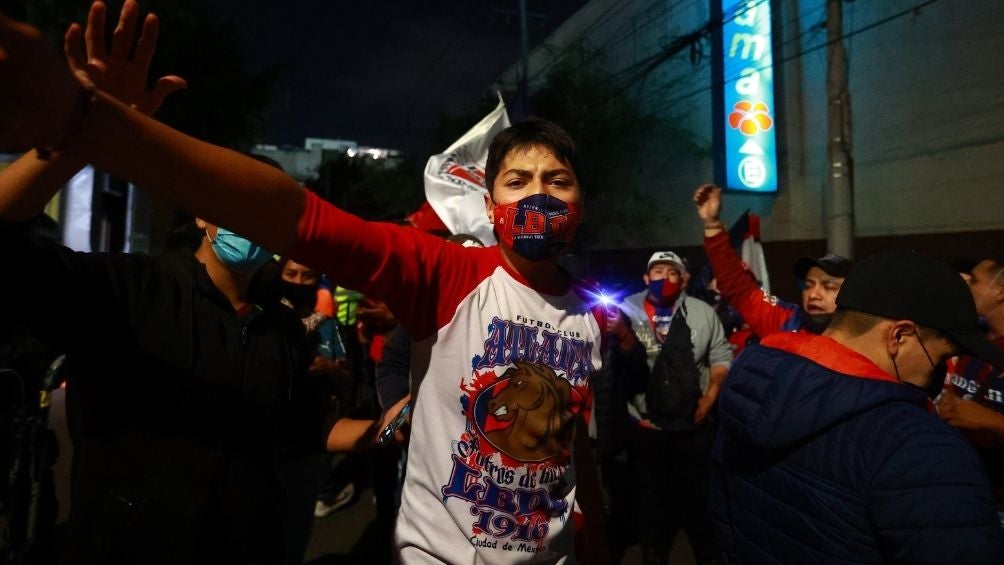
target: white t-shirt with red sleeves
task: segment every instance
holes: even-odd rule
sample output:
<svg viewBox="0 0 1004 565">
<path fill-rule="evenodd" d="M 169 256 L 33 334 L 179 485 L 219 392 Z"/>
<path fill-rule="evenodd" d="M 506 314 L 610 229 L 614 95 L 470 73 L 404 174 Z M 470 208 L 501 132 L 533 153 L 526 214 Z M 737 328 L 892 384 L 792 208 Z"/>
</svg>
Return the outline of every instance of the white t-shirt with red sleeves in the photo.
<svg viewBox="0 0 1004 565">
<path fill-rule="evenodd" d="M 398 552 L 404 563 L 517 563 L 574 561 L 572 512 L 576 484 L 571 451 L 576 418 L 588 418 L 591 395 L 588 378 L 601 364 L 601 329 L 586 294 L 575 288 L 544 293 L 529 287 L 523 278 L 505 268 L 499 248 L 472 249 L 445 242 L 410 228 L 365 222 L 309 195 L 297 239 L 287 255 L 327 274 L 336 282 L 385 301 L 414 339 L 412 351 L 412 387 L 414 407 L 408 466 L 395 537 Z"/>
</svg>

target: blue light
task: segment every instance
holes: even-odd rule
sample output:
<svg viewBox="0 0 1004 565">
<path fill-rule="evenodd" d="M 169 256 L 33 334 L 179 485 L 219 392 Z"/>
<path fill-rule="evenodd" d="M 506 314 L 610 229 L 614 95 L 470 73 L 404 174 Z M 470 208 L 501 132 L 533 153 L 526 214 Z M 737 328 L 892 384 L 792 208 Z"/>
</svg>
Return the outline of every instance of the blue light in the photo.
<svg viewBox="0 0 1004 565">
<path fill-rule="evenodd" d="M 771 21 L 771 4 L 769 0 L 721 0 L 723 18 L 722 35 L 723 76 L 718 78 L 723 81 L 724 107 L 717 109 L 724 114 L 724 160 L 725 186 L 729 189 L 771 194 L 779 189 L 776 153 L 776 119 L 774 95 L 773 52 Z"/>
</svg>

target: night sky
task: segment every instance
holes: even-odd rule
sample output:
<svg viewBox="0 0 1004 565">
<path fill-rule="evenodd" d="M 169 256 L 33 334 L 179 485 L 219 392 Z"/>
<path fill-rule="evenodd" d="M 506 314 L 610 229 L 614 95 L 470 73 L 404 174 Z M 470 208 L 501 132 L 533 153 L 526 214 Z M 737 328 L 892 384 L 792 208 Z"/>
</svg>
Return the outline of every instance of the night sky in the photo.
<svg viewBox="0 0 1004 565">
<path fill-rule="evenodd" d="M 205 0 L 211 11 L 237 30 L 250 70 L 255 71 L 272 66 L 282 66 L 283 73 L 274 94 L 265 137 L 267 143 L 302 146 L 304 136 L 357 140 L 362 145 L 398 148 L 413 152 L 425 151 L 429 133 L 443 113 L 459 114 L 474 107 L 495 78 L 520 58 L 518 0 L 415 1 L 379 1 L 291 0 L 282 2 L 254 0 Z M 586 2 L 582 0 L 527 0 L 528 12 L 548 15 L 546 19 L 530 19 L 531 48 Z"/>
</svg>

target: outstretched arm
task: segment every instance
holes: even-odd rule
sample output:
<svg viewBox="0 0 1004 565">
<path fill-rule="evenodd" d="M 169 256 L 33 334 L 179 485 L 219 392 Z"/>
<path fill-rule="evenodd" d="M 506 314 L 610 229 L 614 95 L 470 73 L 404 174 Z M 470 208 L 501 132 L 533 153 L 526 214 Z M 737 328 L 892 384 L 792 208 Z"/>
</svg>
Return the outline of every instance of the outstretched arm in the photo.
<svg viewBox="0 0 1004 565">
<path fill-rule="evenodd" d="M 139 8 L 135 0 L 127 0 L 121 10 L 110 50 L 105 47 L 105 24 L 107 8 L 103 2 L 95 2 L 90 9 L 86 30 L 76 23 L 71 24 L 64 37 L 64 48 L 70 68 L 83 81 L 91 84 L 146 114 L 154 113 L 170 93 L 186 86 L 185 81 L 178 76 L 166 76 L 159 79 L 152 90 L 146 90 L 146 81 L 150 63 L 155 52 L 159 23 L 155 15 L 147 14 L 139 38 L 134 37 Z M 59 150 L 44 159 L 33 149 L 0 172 L 0 218 L 9 221 L 23 221 L 34 217 L 52 197 L 86 162 Z"/>
<path fill-rule="evenodd" d="M 0 16 L 0 100 L 0 148 L 55 147 L 81 162 L 88 162 L 117 177 L 133 182 L 178 204 L 181 208 L 236 231 L 276 252 L 283 252 L 293 240 L 305 201 L 305 190 L 293 180 L 274 168 L 239 154 L 189 137 L 145 116 L 100 90 L 91 94 L 47 45 L 36 29 Z"/>
</svg>

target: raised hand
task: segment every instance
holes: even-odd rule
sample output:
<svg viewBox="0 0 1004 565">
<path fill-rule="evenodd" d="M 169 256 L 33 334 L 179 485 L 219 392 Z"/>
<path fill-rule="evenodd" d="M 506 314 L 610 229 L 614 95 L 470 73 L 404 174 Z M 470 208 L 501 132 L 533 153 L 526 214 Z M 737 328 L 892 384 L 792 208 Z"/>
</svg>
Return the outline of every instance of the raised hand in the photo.
<svg viewBox="0 0 1004 565">
<path fill-rule="evenodd" d="M 712 224 L 720 221 L 721 203 L 721 195 L 722 189 L 711 184 L 705 184 L 696 189 L 693 196 L 693 200 L 696 206 L 698 215 L 705 225 Z"/>
<path fill-rule="evenodd" d="M 630 323 L 620 309 L 614 306 L 607 307 L 606 325 L 605 329 L 607 333 L 622 338 L 630 331 Z"/>
<path fill-rule="evenodd" d="M 56 145 L 66 138 L 86 92 L 67 66 L 36 29 L 0 15 L 0 108 L 0 149 L 15 152 L 31 147 Z"/>
<path fill-rule="evenodd" d="M 147 90 L 147 78 L 151 61 L 154 55 L 159 31 L 159 19 L 153 14 L 148 14 L 144 20 L 142 30 L 138 39 L 134 36 L 140 7 L 135 0 L 126 0 L 120 12 L 110 48 L 105 47 L 107 8 L 104 2 L 97 1 L 92 4 L 88 16 L 86 31 L 77 23 L 71 24 L 64 37 L 64 49 L 71 69 L 86 76 L 97 88 L 145 114 L 151 115 L 159 108 L 168 95 L 187 86 L 186 80 L 174 75 L 163 76 L 157 80 L 152 90 Z"/>
</svg>

